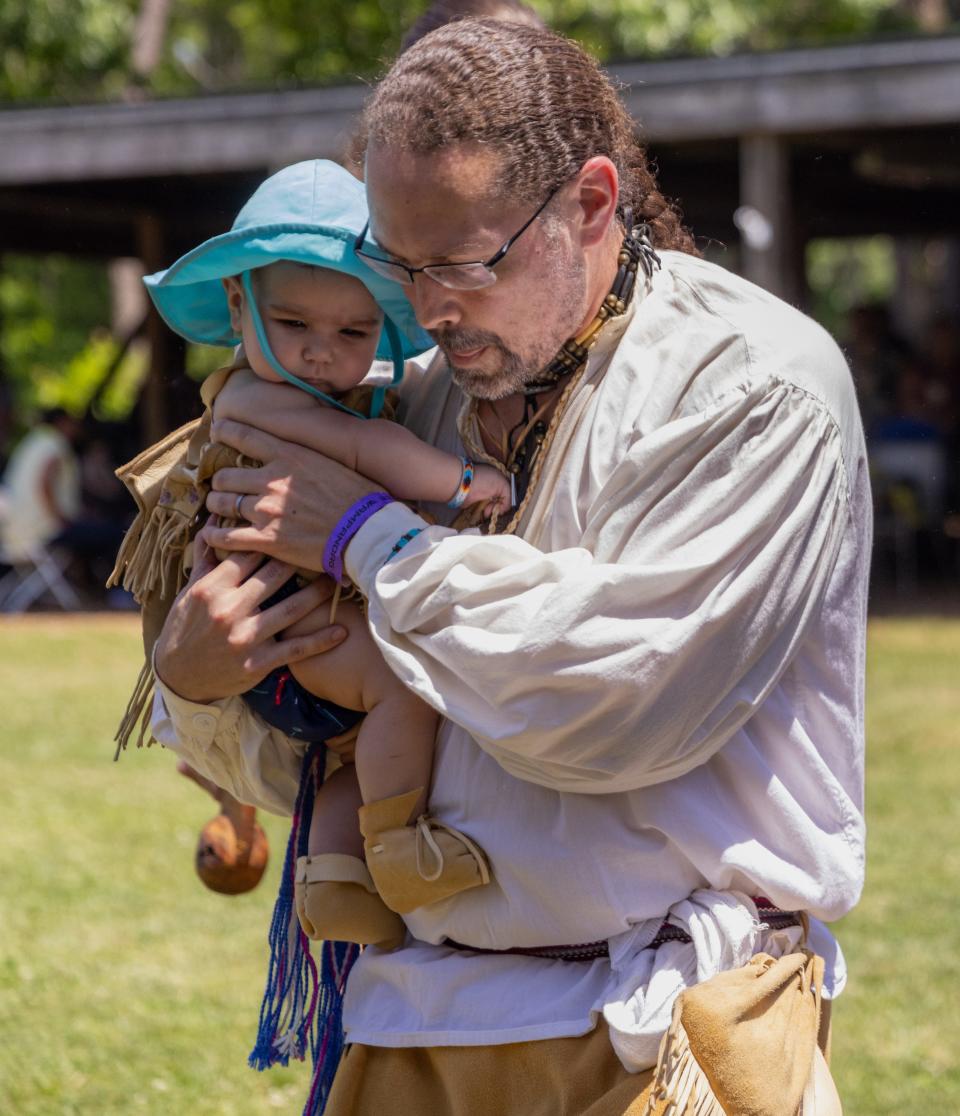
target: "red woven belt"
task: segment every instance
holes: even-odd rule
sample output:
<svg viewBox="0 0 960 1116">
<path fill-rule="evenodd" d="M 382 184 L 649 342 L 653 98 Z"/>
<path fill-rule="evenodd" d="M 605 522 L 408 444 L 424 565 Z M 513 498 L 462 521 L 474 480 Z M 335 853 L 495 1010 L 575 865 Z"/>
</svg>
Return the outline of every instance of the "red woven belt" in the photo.
<svg viewBox="0 0 960 1116">
<path fill-rule="evenodd" d="M 499 950 L 479 948 L 447 939 L 444 944 L 458 950 L 487 955 L 514 955 L 566 961 L 589 961 L 610 957 L 607 939 L 587 943 L 536 947 L 517 947 Z M 764 897 L 757 897 L 752 900 L 757 907 L 763 927 L 774 930 L 800 925 L 800 920 L 796 912 L 782 911 Z M 686 931 L 665 920 L 647 949 L 656 949 L 668 942 L 674 941 L 689 943 L 693 940 Z"/>
</svg>

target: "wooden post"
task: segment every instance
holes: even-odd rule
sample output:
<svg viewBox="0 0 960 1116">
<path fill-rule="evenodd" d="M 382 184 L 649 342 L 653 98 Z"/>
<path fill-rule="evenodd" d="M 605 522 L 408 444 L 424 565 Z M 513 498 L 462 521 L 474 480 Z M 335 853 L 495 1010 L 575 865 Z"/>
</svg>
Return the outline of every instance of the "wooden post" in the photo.
<svg viewBox="0 0 960 1116">
<path fill-rule="evenodd" d="M 169 368 L 173 355 L 169 330 L 154 308 L 147 317 L 146 333 L 150 357 L 148 374 L 140 399 L 141 430 L 145 445 L 149 445 L 161 439 L 170 429 L 165 382 L 173 369 Z M 163 232 L 161 219 L 156 214 L 144 214 L 137 220 L 137 235 L 140 258 L 148 275 L 165 267 L 163 247 Z"/>
<path fill-rule="evenodd" d="M 745 277 L 788 301 L 795 302 L 797 295 L 794 258 L 791 242 L 791 198 L 788 145 L 784 137 L 762 134 L 740 137 L 740 205 L 735 214 L 735 221 L 741 234 L 741 267 Z"/>
</svg>

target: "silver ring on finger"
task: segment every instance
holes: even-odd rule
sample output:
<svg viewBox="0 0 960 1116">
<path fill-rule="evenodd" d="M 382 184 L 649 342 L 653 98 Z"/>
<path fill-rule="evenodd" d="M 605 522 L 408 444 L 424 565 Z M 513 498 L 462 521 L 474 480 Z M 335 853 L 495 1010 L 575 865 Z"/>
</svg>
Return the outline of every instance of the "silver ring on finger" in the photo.
<svg viewBox="0 0 960 1116">
<path fill-rule="evenodd" d="M 235 499 L 234 506 L 234 518 L 241 520 L 245 519 L 242 510 L 242 501 L 244 497 L 244 494 L 238 494 Z"/>
</svg>

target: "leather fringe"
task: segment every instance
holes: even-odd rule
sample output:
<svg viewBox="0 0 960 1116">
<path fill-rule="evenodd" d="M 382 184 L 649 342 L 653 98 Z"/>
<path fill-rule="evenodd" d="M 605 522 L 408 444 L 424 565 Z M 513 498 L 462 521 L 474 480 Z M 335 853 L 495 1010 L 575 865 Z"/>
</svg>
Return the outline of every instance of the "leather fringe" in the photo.
<svg viewBox="0 0 960 1116">
<path fill-rule="evenodd" d="M 120 584 L 142 605 L 153 592 L 170 599 L 178 593 L 184 582 L 183 557 L 191 535 L 191 522 L 180 513 L 158 505 L 147 514 L 140 512 L 123 540 L 114 569 L 107 582 L 108 587 Z"/>
<path fill-rule="evenodd" d="M 688 1036 L 681 1020 L 682 997 L 678 997 L 674 1009 L 672 1022 L 661 1043 L 652 1091 L 643 1116 L 725 1116 L 725 1112 L 715 1094 L 706 1075 L 694 1056 L 689 1044 Z"/>
<path fill-rule="evenodd" d="M 155 685 L 155 677 L 151 662 L 145 661 L 139 675 L 114 739 L 117 745 L 114 757 L 115 761 L 119 760 L 121 751 L 125 750 L 130 740 L 135 736 L 137 748 L 153 744 L 153 738 L 148 732 L 150 725 Z"/>
</svg>

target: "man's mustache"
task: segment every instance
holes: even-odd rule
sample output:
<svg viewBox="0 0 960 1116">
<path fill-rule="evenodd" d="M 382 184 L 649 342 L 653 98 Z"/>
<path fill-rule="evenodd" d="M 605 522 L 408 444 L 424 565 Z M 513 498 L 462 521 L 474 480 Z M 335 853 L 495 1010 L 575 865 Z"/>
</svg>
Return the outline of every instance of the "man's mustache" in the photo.
<svg viewBox="0 0 960 1116">
<path fill-rule="evenodd" d="M 504 346 L 499 336 L 489 331 L 470 329 L 439 329 L 426 331 L 441 349 L 448 353 L 472 352 L 488 345 L 503 350 Z"/>
</svg>

